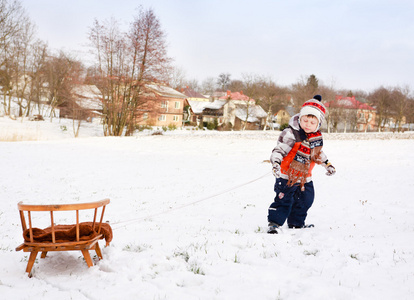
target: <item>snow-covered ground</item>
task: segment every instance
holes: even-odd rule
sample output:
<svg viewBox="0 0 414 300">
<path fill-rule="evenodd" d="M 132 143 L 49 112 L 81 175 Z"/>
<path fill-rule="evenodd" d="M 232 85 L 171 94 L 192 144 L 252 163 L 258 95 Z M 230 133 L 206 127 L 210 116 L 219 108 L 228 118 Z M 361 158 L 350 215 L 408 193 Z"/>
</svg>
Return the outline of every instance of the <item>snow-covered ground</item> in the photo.
<svg viewBox="0 0 414 300">
<path fill-rule="evenodd" d="M 337 170 L 336 176 L 327 177 L 322 167 L 316 167 L 314 173 L 316 200 L 306 220 L 316 228 L 299 230 L 284 228 L 280 235 L 266 235 L 267 209 L 273 198 L 273 178 L 268 160 L 279 132 L 220 132 L 179 130 L 159 135 L 140 133 L 133 137 L 102 137 L 102 128 L 87 123 L 80 131 L 81 138 L 74 140 L 70 123 L 64 121 L 22 122 L 0 118 L 0 140 L 14 140 L 19 142 L 0 142 L 0 299 L 336 299 L 414 299 L 414 177 L 414 133 L 394 134 L 326 134 L 324 149 Z M 23 240 L 17 208 L 18 201 L 33 203 L 58 203 L 96 201 L 107 197 L 111 199 L 105 214 L 114 231 L 114 238 L 110 246 L 102 249 L 104 258 L 89 270 L 80 252 L 54 252 L 35 263 L 32 279 L 25 272 L 28 254 L 14 250 Z"/>
</svg>

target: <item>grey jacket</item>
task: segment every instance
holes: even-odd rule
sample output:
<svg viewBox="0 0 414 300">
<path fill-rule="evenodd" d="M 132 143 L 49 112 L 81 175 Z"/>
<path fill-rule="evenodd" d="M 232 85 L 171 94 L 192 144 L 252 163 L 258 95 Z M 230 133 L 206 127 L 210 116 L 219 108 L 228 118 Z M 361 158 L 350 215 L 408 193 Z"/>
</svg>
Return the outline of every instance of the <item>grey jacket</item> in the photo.
<svg viewBox="0 0 414 300">
<path fill-rule="evenodd" d="M 299 114 L 296 114 L 290 119 L 289 124 L 290 127 L 288 127 L 282 131 L 278 139 L 276 147 L 273 150 L 270 159 L 272 165 L 275 163 L 281 164 L 284 157 L 288 155 L 288 154 L 292 149 L 296 143 L 301 142 L 307 137 L 303 135 L 303 129 L 301 134 L 299 123 Z M 327 162 L 328 159 L 325 153 L 321 150 L 320 157 L 323 162 Z M 287 175 L 283 174 L 279 176 L 285 179 L 288 179 Z M 307 183 L 313 179 L 311 177 L 307 177 Z"/>
</svg>

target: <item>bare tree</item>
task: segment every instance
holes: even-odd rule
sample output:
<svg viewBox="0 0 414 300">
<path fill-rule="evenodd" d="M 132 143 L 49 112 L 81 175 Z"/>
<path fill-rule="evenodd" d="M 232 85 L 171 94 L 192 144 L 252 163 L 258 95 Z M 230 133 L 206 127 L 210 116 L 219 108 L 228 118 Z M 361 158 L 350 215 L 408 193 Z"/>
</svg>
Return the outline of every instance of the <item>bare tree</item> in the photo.
<svg viewBox="0 0 414 300">
<path fill-rule="evenodd" d="M 384 87 L 380 87 L 375 90 L 369 94 L 368 98 L 375 106 L 377 112 L 376 117 L 377 124 L 379 133 L 382 127 L 387 123 L 391 116 L 392 101 L 391 94 L 390 90 Z"/>
<path fill-rule="evenodd" d="M 126 35 L 120 32 L 118 22 L 113 18 L 103 23 L 95 20 L 93 26 L 90 30 L 89 34 L 89 38 L 91 42 L 92 51 L 96 58 L 96 64 L 94 73 L 94 77 L 89 79 L 101 90 L 103 97 L 104 131 L 104 135 L 113 135 L 117 136 L 121 135 L 126 124 L 127 114 L 125 106 L 128 104 L 128 101 L 124 101 L 122 93 L 125 89 L 124 85 L 124 81 L 127 77 L 126 67 L 128 64 L 126 60 L 126 54 L 127 46 L 125 41 Z"/>
<path fill-rule="evenodd" d="M 189 80 L 185 80 L 184 82 L 184 86 L 187 87 L 187 86 L 195 91 L 199 91 L 200 90 L 200 86 L 198 80 L 194 78 L 195 79 Z"/>
<path fill-rule="evenodd" d="M 267 113 L 266 124 L 262 130 L 266 130 L 266 125 L 270 123 L 272 114 L 276 113 L 276 112 L 285 107 L 288 103 L 288 97 L 289 93 L 287 88 L 277 86 L 275 82 L 274 82 L 269 78 L 263 78 L 259 84 L 260 88 L 259 89 L 259 95 L 258 99 L 260 100 L 260 105 L 264 108 Z"/>
<path fill-rule="evenodd" d="M 47 44 L 46 44 L 40 40 L 36 40 L 31 46 L 30 51 L 29 64 L 29 68 L 30 81 L 28 94 L 26 99 L 27 101 L 26 116 L 29 116 L 30 113 L 33 113 L 37 106 L 37 114 L 41 114 L 41 101 L 47 98 L 45 87 L 47 86 L 46 81 L 46 77 L 43 72 L 47 57 Z"/>
<path fill-rule="evenodd" d="M 395 127 L 397 128 L 398 132 L 401 130 L 402 126 L 403 119 L 407 113 L 408 112 L 409 104 L 409 100 L 410 88 L 407 86 L 403 87 L 400 87 L 394 88 L 391 95 L 393 102 L 393 107 L 395 122 Z"/>
<path fill-rule="evenodd" d="M 319 85 L 319 81 L 316 77 L 315 75 L 310 75 L 308 78 L 301 76 L 296 83 L 292 84 L 291 89 L 293 97 L 293 99 L 295 107 L 301 107 L 304 102 L 310 99 L 316 94 L 318 93 Z"/>
<path fill-rule="evenodd" d="M 148 82 L 155 81 L 168 82 L 168 76 L 171 71 L 171 59 L 167 55 L 167 48 L 165 34 L 161 27 L 159 20 L 152 9 L 144 10 L 141 8 L 138 14 L 135 18 L 132 24 L 128 35 L 131 43 L 130 47 L 133 52 L 132 56 L 131 83 L 133 83 L 129 89 L 129 96 L 132 104 L 129 110 L 129 115 L 126 135 L 133 134 L 135 123 L 135 113 L 137 109 L 144 101 L 142 96 L 143 90 L 143 86 Z"/>
<path fill-rule="evenodd" d="M 122 33 L 119 29 L 118 23 L 113 19 L 109 22 L 102 24 L 96 20 L 90 31 L 89 36 L 97 62 L 96 69 L 97 76 L 95 82 L 104 95 L 104 131 L 106 135 L 121 136 L 126 128 L 125 135 L 131 135 L 134 130 L 137 108 L 144 103 L 143 88 L 146 83 L 156 81 L 167 82 L 171 73 L 170 59 L 167 55 L 165 36 L 158 19 L 152 9 L 146 10 L 141 9 L 131 24 L 129 33 Z"/>
<path fill-rule="evenodd" d="M 201 84 L 201 93 L 204 94 L 211 95 L 215 92 L 217 88 L 216 81 L 213 77 L 209 77 L 205 79 L 204 79 Z"/>
<path fill-rule="evenodd" d="M 227 87 L 228 90 L 235 92 L 245 91 L 245 83 L 241 80 L 237 79 L 235 80 L 231 80 Z"/>
<path fill-rule="evenodd" d="M 169 86 L 177 90 L 185 86 L 186 86 L 186 75 L 185 71 L 181 68 L 177 67 L 172 67 L 172 68 L 169 80 L 168 79 Z"/>
<path fill-rule="evenodd" d="M 19 111 L 18 115 L 22 116 L 29 113 L 26 100 L 28 98 L 31 82 L 31 78 L 30 74 L 31 66 L 30 54 L 32 49 L 32 42 L 34 38 L 35 30 L 33 24 L 25 17 L 20 22 L 21 30 L 17 33 L 15 35 L 10 44 L 11 53 L 12 55 L 9 60 L 11 69 L 11 75 L 12 95 L 17 99 L 17 103 L 19 106 Z"/>
<path fill-rule="evenodd" d="M 406 120 L 407 124 L 413 124 L 414 122 L 414 97 L 411 95 L 410 95 L 407 100 L 407 101 Z"/>
<path fill-rule="evenodd" d="M 63 107 L 71 107 L 73 84 L 79 83 L 79 79 L 83 71 L 83 67 L 81 63 L 67 54 L 61 51 L 58 56 L 52 56 L 48 57 L 41 71 L 45 74 L 47 84 L 44 88 L 46 93 L 47 101 L 51 108 L 50 115 L 51 121 L 56 115 L 55 111 L 58 106 Z"/>
<path fill-rule="evenodd" d="M 249 116 L 250 118 L 251 116 L 251 106 L 255 104 L 254 99 L 259 97 L 259 94 L 261 78 L 259 75 L 254 74 L 250 74 L 244 73 L 246 74 L 242 74 L 243 82 L 244 89 L 243 94 L 249 98 L 243 102 L 245 102 L 246 115 L 242 129 L 243 130 L 245 130 L 248 123 Z"/>
<path fill-rule="evenodd" d="M 312 97 L 316 94 L 321 94 L 323 102 L 328 102 L 332 103 L 332 108 L 330 105 L 328 112 L 326 115 L 326 121 L 327 125 L 328 133 L 330 132 L 331 124 L 332 124 L 336 132 L 339 122 L 344 121 L 345 123 L 345 131 L 346 127 L 347 120 L 343 119 L 349 114 L 345 112 L 345 108 L 336 101 L 336 95 L 339 93 L 335 90 L 333 81 L 330 86 L 324 85 L 318 85 L 318 90 L 313 90 L 312 93 L 313 93 Z"/>
<path fill-rule="evenodd" d="M 228 89 L 228 87 L 231 82 L 230 77 L 232 76 L 228 73 L 222 73 L 218 76 L 217 83 L 217 84 L 220 90 L 224 92 Z"/>
<path fill-rule="evenodd" d="M 13 78 L 14 52 L 13 42 L 16 40 L 23 29 L 27 19 L 25 11 L 21 5 L 20 1 L 16 1 L 0 0 L 0 83 L 3 88 L 3 100 L 4 110 L 6 114 L 10 115 L 13 84 L 12 82 Z"/>
</svg>

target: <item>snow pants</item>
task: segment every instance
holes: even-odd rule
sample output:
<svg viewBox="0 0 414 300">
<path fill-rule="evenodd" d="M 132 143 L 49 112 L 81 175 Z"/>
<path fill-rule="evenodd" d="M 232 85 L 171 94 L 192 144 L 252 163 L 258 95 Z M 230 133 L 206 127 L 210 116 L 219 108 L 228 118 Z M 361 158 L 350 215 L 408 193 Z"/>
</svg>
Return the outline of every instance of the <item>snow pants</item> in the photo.
<svg viewBox="0 0 414 300">
<path fill-rule="evenodd" d="M 274 187 L 276 194 L 274 201 L 270 206 L 268 212 L 268 222 L 276 223 L 281 227 L 287 219 L 288 226 L 301 227 L 305 226 L 305 221 L 308 209 L 312 206 L 314 199 L 314 187 L 312 181 L 304 184 L 305 190 L 301 191 L 300 185 L 296 184 L 292 186 L 287 186 L 287 179 L 277 178 Z"/>
</svg>

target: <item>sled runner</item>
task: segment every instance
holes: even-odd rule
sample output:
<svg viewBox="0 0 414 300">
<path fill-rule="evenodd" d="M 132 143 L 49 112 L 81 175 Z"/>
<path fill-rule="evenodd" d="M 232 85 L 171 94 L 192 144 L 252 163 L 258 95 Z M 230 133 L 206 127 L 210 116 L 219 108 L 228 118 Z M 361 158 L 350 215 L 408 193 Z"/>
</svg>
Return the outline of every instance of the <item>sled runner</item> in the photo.
<svg viewBox="0 0 414 300">
<path fill-rule="evenodd" d="M 95 250 L 99 259 L 103 259 L 101 250 L 99 246 L 98 240 L 105 238 L 107 247 L 112 239 L 112 230 L 109 224 L 102 223 L 106 205 L 110 203 L 110 199 L 105 199 L 100 201 L 86 203 L 72 204 L 40 205 L 33 205 L 18 203 L 18 206 L 23 232 L 24 243 L 17 247 L 16 251 L 30 252 L 30 255 L 27 266 L 26 271 L 31 278 L 31 271 L 38 253 L 41 252 L 41 258 L 45 258 L 48 251 L 62 251 L 81 250 L 88 267 L 94 266 L 90 255 L 89 250 Z M 70 225 L 56 225 L 54 222 L 54 213 L 60 211 L 72 211 L 76 217 L 76 224 Z M 43 229 L 33 227 L 32 220 L 33 212 L 49 212 L 50 222 L 50 227 Z M 94 210 L 92 221 L 86 222 L 80 222 L 80 212 L 84 210 Z M 100 207 L 100 217 L 97 222 L 98 211 Z"/>
</svg>

